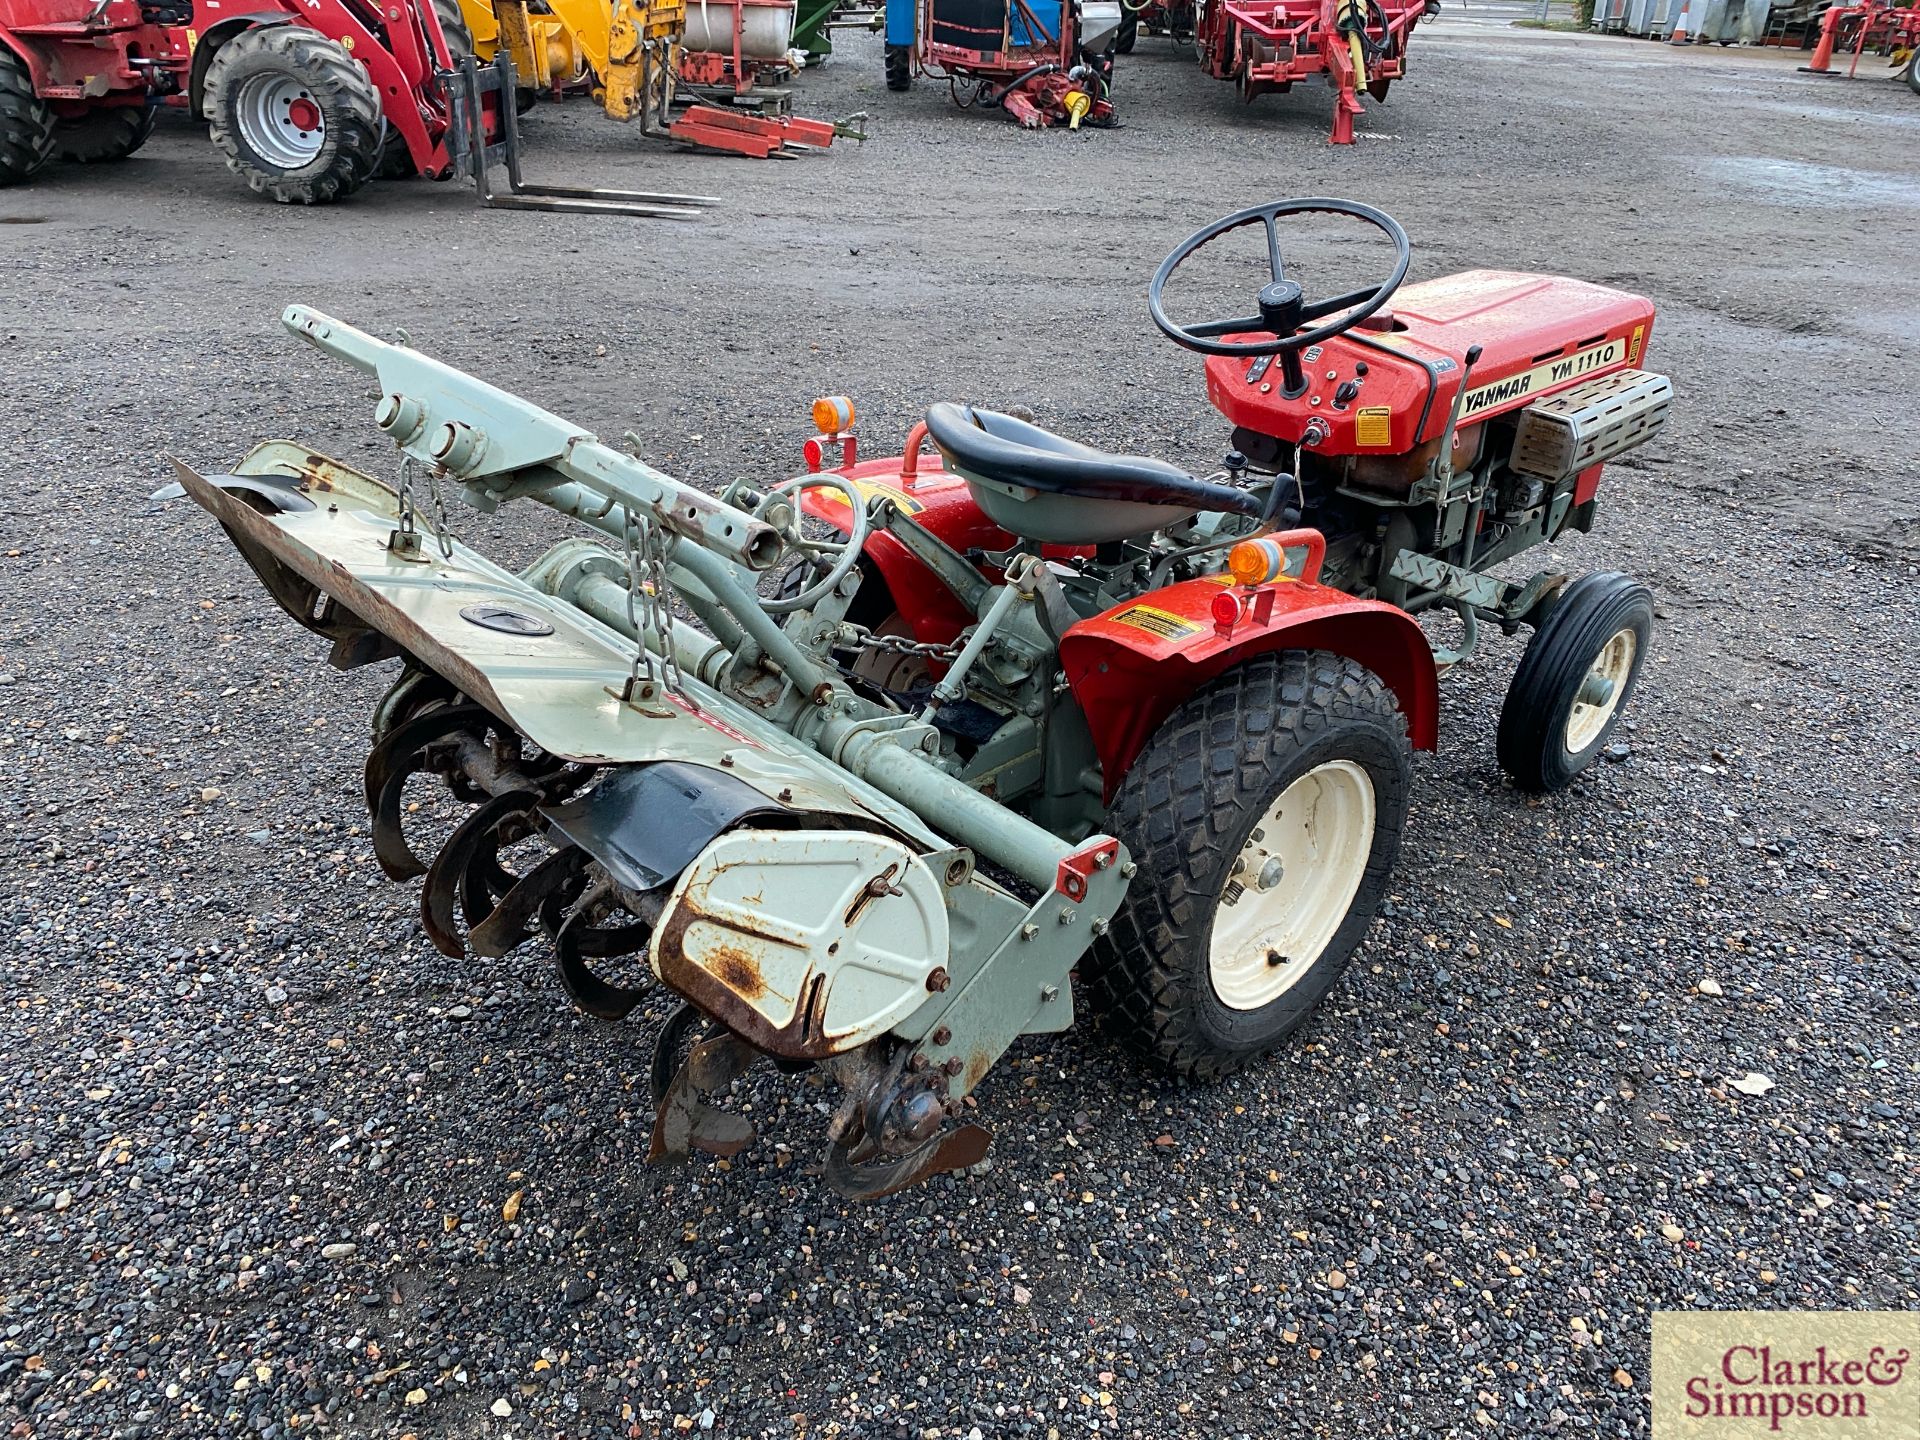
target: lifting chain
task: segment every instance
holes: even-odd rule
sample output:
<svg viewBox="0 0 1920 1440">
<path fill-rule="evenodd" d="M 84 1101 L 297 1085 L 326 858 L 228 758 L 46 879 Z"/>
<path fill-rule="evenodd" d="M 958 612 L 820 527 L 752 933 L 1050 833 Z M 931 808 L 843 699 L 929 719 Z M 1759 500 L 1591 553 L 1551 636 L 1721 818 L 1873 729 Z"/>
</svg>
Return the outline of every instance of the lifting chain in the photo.
<svg viewBox="0 0 1920 1440">
<path fill-rule="evenodd" d="M 623 546 L 626 571 L 626 615 L 634 631 L 634 652 L 621 698 L 628 700 L 649 695 L 656 682 L 685 699 L 682 676 L 675 656 L 664 543 L 660 526 L 645 522 L 629 508 L 623 529 Z M 646 644 L 649 633 L 656 637 L 660 652 L 660 674 L 656 681 L 654 656 Z"/>
<path fill-rule="evenodd" d="M 876 634 L 866 627 L 850 622 L 843 622 L 840 629 L 843 636 L 851 636 L 853 647 L 858 649 L 883 652 L 947 663 L 957 658 L 962 648 L 961 644 L 940 644 L 915 641 L 907 637 Z"/>
<path fill-rule="evenodd" d="M 420 546 L 414 490 L 418 475 L 418 463 L 412 455 L 402 453 L 397 491 L 399 503 L 398 528 L 389 536 L 389 550 L 411 558 L 418 558 Z M 433 512 L 436 541 L 444 559 L 451 560 L 454 547 L 435 470 L 428 470 L 426 483 Z"/>
</svg>

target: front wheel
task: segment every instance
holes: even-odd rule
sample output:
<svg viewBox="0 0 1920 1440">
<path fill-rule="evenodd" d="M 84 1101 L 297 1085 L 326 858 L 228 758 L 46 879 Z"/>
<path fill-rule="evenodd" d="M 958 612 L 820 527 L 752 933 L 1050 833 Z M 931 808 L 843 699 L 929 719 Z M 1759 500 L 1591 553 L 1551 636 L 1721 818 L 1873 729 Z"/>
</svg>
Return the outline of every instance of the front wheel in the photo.
<svg viewBox="0 0 1920 1440">
<path fill-rule="evenodd" d="M 1920 44 L 1917 44 L 1905 67 L 1904 77 L 1909 89 L 1916 94 L 1920 94 Z"/>
<path fill-rule="evenodd" d="M 328 203 L 351 195 L 371 179 L 382 152 L 383 115 L 374 84 L 342 45 L 300 24 L 249 29 L 223 44 L 209 66 L 206 78 L 211 139 L 250 188 L 284 204 Z"/>
<path fill-rule="evenodd" d="M 1596 759 L 1618 722 L 1634 690 L 1649 647 L 1654 616 L 1651 591 L 1619 572 L 1595 572 L 1570 583 L 1537 628 L 1519 664 L 1503 706 L 1497 738 L 1498 762 L 1521 788 L 1541 794 L 1563 789 Z"/>
<path fill-rule="evenodd" d="M 1109 824 L 1139 866 L 1109 933 L 1093 954 L 1092 977 L 1106 1011 L 1127 1041 L 1182 1076 L 1212 1078 L 1229 1073 L 1275 1048 L 1331 989 L 1365 934 L 1389 878 L 1409 801 L 1410 753 L 1405 721 L 1392 694 L 1375 674 L 1343 655 L 1301 651 L 1259 657 L 1218 677 L 1177 709 L 1156 732 L 1122 784 Z"/>
</svg>

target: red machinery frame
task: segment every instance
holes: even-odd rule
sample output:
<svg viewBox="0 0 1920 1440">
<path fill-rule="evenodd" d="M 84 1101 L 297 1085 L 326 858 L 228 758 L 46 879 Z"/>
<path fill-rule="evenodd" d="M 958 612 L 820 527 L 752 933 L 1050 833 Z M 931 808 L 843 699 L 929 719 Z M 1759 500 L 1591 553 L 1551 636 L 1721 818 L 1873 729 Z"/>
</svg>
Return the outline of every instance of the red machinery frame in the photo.
<svg viewBox="0 0 1920 1440">
<path fill-rule="evenodd" d="M 1920 47 L 1920 6 L 1896 6 L 1880 0 L 1866 0 L 1866 4 L 1832 5 L 1822 16 L 1820 36 L 1809 65 L 1800 68 L 1807 73 L 1834 75 L 1841 73 L 1832 68 L 1832 59 L 1837 45 L 1849 51 L 1853 57 L 1845 75 L 1855 77 L 1860 59 L 1868 48 L 1887 48 L 1899 52 L 1910 52 Z M 1841 46 L 1841 31 L 1857 20 L 1850 46 Z"/>
<path fill-rule="evenodd" d="M 1113 109 L 1108 93 L 1110 73 L 1090 74 L 1081 54 L 1077 9 L 1072 0 L 1062 0 L 1054 33 L 1027 0 L 1007 0 L 998 32 L 975 27 L 981 46 L 960 45 L 939 39 L 936 32 L 969 29 L 950 16 L 936 16 L 936 0 L 918 0 L 917 57 L 921 71 L 949 79 L 955 102 L 966 109 L 983 100 L 1006 109 L 1024 128 L 1039 128 L 1064 120 L 1076 130 L 1084 119 L 1095 125 L 1112 123 Z M 1016 21 L 1026 37 L 1043 36 L 1047 44 L 1014 42 Z"/>
<path fill-rule="evenodd" d="M 1231 80 L 1247 102 L 1265 93 L 1283 93 L 1298 81 L 1322 74 L 1336 93 L 1331 143 L 1353 144 L 1355 117 L 1365 111 L 1358 97 L 1362 89 L 1382 101 L 1391 82 L 1405 74 L 1405 45 L 1415 23 L 1438 8 L 1429 0 L 1204 0 L 1196 40 L 1201 66 L 1216 79 Z"/>
<path fill-rule="evenodd" d="M 151 96 L 166 96 L 186 71 L 190 48 L 184 31 L 148 22 L 138 0 L 110 0 L 98 7 L 90 0 L 0 0 L 0 44 L 23 61 L 39 97 L 49 102 L 56 115 L 75 115 L 97 107 L 145 105 Z"/>
</svg>

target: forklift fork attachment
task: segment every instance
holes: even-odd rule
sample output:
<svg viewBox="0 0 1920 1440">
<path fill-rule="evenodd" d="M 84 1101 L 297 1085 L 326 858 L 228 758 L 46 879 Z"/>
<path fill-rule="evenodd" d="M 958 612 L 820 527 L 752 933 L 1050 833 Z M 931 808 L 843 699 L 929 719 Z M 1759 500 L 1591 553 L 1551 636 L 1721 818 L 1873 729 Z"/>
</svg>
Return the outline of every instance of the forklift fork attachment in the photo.
<svg viewBox="0 0 1920 1440">
<path fill-rule="evenodd" d="M 483 65 L 467 55 L 457 69 L 441 73 L 452 103 L 454 121 L 447 139 L 456 168 L 471 175 L 481 207 L 631 216 L 640 218 L 695 219 L 708 207 L 721 203 L 717 197 L 529 183 L 523 180 L 515 101 L 516 79 L 509 51 L 503 45 L 490 63 Z M 488 95 L 496 96 L 500 138 L 491 144 L 487 139 Z M 489 174 L 495 163 L 505 166 L 508 187 L 506 193 L 496 193 Z"/>
</svg>

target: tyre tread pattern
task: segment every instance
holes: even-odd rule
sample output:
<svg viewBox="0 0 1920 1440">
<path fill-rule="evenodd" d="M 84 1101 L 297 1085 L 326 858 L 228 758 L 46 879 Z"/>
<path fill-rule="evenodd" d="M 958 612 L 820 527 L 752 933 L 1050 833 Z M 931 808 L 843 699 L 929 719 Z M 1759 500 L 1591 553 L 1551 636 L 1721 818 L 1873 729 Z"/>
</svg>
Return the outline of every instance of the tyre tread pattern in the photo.
<svg viewBox="0 0 1920 1440">
<path fill-rule="evenodd" d="M 0 48 L 0 187 L 23 183 L 33 177 L 51 159 L 54 152 L 55 120 L 50 108 L 34 92 L 31 75 L 24 63 L 9 51 Z"/>
<path fill-rule="evenodd" d="M 1394 695 L 1377 675 L 1350 658 L 1327 652 L 1291 651 L 1256 658 L 1219 676 L 1175 711 L 1150 740 L 1121 785 L 1108 825 L 1139 867 L 1108 934 L 1089 957 L 1090 977 L 1105 1015 L 1128 1044 L 1182 1077 L 1214 1080 L 1271 1052 L 1273 1043 L 1242 1051 L 1224 1051 L 1198 1032 L 1191 983 L 1178 957 L 1206 947 L 1214 907 L 1209 889 L 1225 847 L 1236 846 L 1251 807 L 1265 809 L 1273 768 L 1342 720 L 1373 720 L 1398 738 L 1403 767 L 1407 764 L 1406 724 Z M 1358 908 L 1376 877 L 1383 884 L 1397 851 L 1406 788 L 1403 770 L 1400 800 L 1382 795 L 1377 824 L 1385 834 L 1355 901 Z"/>
<path fill-rule="evenodd" d="M 222 152 L 230 169 L 241 176 L 251 189 L 280 203 L 309 205 L 334 202 L 352 195 L 372 178 L 380 157 L 384 121 L 378 94 L 371 81 L 339 43 L 295 23 L 246 31 L 223 45 L 210 64 L 206 80 L 210 138 Z M 289 73 L 299 73 L 327 111 L 331 154 L 323 168 L 293 172 L 261 168 L 243 151 L 228 109 L 231 73 L 253 55 L 273 55 Z"/>
<path fill-rule="evenodd" d="M 155 111 L 147 105 L 129 106 L 96 107 L 79 116 L 55 120 L 54 132 L 56 157 L 63 162 L 83 164 L 110 163 L 126 159 L 142 147 L 154 131 Z"/>
<path fill-rule="evenodd" d="M 1653 618 L 1652 592 L 1629 576 L 1612 570 L 1586 573 L 1567 586 L 1524 650 L 1503 703 L 1496 736 L 1497 762 L 1519 787 L 1535 794 L 1564 789 L 1604 746 L 1632 699 L 1647 658 Z M 1582 679 L 1602 645 L 1638 610 L 1645 612 L 1647 632 L 1635 661 L 1635 670 L 1607 728 L 1595 740 L 1578 766 L 1559 758 L 1566 714 L 1562 702 Z"/>
</svg>

